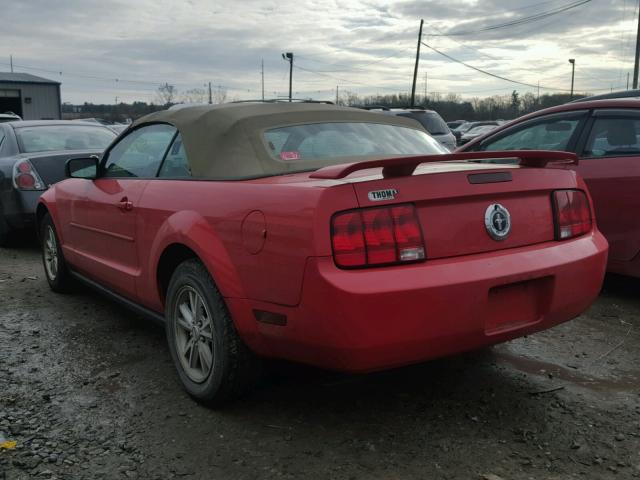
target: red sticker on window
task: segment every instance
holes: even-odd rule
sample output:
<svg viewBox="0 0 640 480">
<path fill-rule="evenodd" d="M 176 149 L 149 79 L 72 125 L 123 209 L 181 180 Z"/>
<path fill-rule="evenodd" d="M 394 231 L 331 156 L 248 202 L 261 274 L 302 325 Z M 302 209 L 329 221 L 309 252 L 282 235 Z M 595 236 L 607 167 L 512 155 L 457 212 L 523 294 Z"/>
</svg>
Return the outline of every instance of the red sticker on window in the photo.
<svg viewBox="0 0 640 480">
<path fill-rule="evenodd" d="M 280 157 L 281 159 L 286 161 L 297 160 L 301 158 L 299 152 L 297 151 L 283 151 L 281 152 L 280 153 Z"/>
</svg>

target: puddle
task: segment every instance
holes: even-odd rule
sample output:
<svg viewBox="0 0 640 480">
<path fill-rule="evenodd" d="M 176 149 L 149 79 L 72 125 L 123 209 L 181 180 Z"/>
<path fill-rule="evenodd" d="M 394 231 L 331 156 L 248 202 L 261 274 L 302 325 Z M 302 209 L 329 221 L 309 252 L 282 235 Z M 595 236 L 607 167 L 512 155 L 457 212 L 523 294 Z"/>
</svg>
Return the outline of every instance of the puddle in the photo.
<svg viewBox="0 0 640 480">
<path fill-rule="evenodd" d="M 614 377 L 604 378 L 591 375 L 578 369 L 567 368 L 554 363 L 551 363 L 529 357 L 514 354 L 507 351 L 500 351 L 496 350 L 494 354 L 497 360 L 507 363 L 519 371 L 529 374 L 547 377 L 547 374 L 552 374 L 554 379 L 565 381 L 600 393 L 621 392 L 637 393 L 640 392 L 640 376 L 631 374 Z"/>
</svg>

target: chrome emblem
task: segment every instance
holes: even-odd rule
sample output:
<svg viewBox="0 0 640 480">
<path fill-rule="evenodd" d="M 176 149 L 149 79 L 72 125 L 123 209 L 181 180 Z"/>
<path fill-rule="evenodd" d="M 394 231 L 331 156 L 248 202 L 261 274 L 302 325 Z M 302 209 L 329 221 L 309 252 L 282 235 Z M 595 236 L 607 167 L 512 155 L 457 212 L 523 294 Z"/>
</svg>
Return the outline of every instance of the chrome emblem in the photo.
<svg viewBox="0 0 640 480">
<path fill-rule="evenodd" d="M 371 201 L 378 201 L 393 200 L 398 193 L 398 190 L 391 188 L 393 189 L 389 189 L 373 191 L 368 192 L 368 199 Z"/>
<path fill-rule="evenodd" d="M 507 209 L 503 206 L 499 204 L 490 204 L 486 210 L 485 215 L 485 226 L 490 237 L 495 240 L 498 241 L 506 239 L 510 232 L 511 228 L 511 218 Z"/>
</svg>

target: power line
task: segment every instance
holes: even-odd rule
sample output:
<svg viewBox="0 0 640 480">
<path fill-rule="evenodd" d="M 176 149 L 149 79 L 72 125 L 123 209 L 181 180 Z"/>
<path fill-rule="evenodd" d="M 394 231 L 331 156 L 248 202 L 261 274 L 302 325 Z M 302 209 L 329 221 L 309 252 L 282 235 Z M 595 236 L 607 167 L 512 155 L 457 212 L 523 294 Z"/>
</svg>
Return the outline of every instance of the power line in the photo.
<svg viewBox="0 0 640 480">
<path fill-rule="evenodd" d="M 548 17 L 559 14 L 578 7 L 590 2 L 592 0 L 579 0 L 579 1 L 568 4 L 564 6 L 530 15 L 506 22 L 481 28 L 476 30 L 446 33 L 433 36 L 443 36 L 447 37 L 454 36 L 463 36 L 486 32 L 509 27 L 516 26 L 541 20 Z"/>
<path fill-rule="evenodd" d="M 13 66 L 25 70 L 29 70 L 54 74 L 61 76 L 65 76 L 110 82 L 113 82 L 117 84 L 132 84 L 152 86 L 156 87 L 168 82 L 164 81 L 152 81 L 134 80 L 117 77 L 104 77 L 60 70 L 56 70 L 17 64 L 13 62 Z M 243 88 L 238 88 L 226 85 L 220 85 L 220 87 L 230 90 L 239 91 L 245 91 L 249 92 L 253 90 Z M 185 87 L 193 87 L 194 84 L 177 82 L 170 82 L 171 84 Z M 9 64 L 0 62 L 0 65 L 9 66 Z"/>
<path fill-rule="evenodd" d="M 330 66 L 342 66 L 347 68 L 335 70 L 321 70 L 324 72 L 330 73 L 361 70 L 366 67 L 380 63 L 381 63 L 391 58 L 396 57 L 398 53 L 403 53 L 413 49 L 413 47 L 407 47 L 402 49 L 396 50 L 391 54 L 387 56 L 374 61 L 363 64 L 356 67 L 338 63 L 330 63 L 319 60 L 314 60 L 308 57 L 309 56 L 298 55 L 298 59 L 299 58 L 305 59 L 313 62 L 320 63 Z"/>
<path fill-rule="evenodd" d="M 372 88 L 387 90 L 397 92 L 403 89 L 379 86 L 374 86 L 369 83 L 365 83 L 361 82 L 353 81 L 327 74 L 320 71 L 317 71 L 302 67 L 294 64 L 294 69 L 296 69 L 311 73 L 312 73 L 339 81 L 341 85 L 353 85 L 364 86 Z"/>
<path fill-rule="evenodd" d="M 424 42 L 420 42 L 425 46 L 437 53 L 454 62 L 457 63 L 486 75 L 505 81 L 516 84 L 533 88 L 540 88 L 548 90 L 561 91 L 568 91 L 570 90 L 552 87 L 548 87 L 540 85 L 522 82 L 498 75 L 468 64 L 449 55 L 429 45 Z"/>
</svg>

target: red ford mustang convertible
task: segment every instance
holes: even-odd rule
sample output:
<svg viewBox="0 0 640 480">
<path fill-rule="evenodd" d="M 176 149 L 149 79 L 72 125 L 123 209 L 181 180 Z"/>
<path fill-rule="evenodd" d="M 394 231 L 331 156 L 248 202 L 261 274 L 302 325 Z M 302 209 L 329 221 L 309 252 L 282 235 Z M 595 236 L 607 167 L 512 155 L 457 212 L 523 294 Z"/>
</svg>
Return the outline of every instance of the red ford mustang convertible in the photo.
<svg viewBox="0 0 640 480">
<path fill-rule="evenodd" d="M 46 276 L 53 290 L 66 291 L 73 280 L 82 280 L 143 313 L 165 322 L 170 350 L 184 387 L 197 400 L 216 405 L 245 391 L 254 378 L 259 357 L 282 358 L 349 372 L 364 372 L 404 365 L 501 342 L 567 321 L 584 311 L 599 293 L 607 257 L 607 243 L 595 225 L 591 200 L 581 179 L 571 170 L 543 168 L 549 162 L 576 162 L 571 153 L 532 151 L 448 154 L 417 123 L 401 118 L 321 104 L 243 103 L 162 111 L 142 118 L 112 144 L 101 158 L 69 159 L 66 180 L 53 186 L 42 197 L 37 211 Z M 485 158 L 519 158 L 519 164 L 502 165 L 473 162 Z"/>
</svg>

